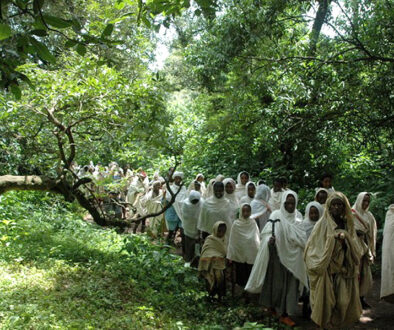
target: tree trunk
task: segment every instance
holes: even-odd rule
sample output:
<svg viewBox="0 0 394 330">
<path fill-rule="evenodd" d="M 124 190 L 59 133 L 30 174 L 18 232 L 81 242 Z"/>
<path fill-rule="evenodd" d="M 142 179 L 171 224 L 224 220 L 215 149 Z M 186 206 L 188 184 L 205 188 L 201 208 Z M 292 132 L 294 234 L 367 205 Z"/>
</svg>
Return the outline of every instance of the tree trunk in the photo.
<svg viewBox="0 0 394 330">
<path fill-rule="evenodd" d="M 311 33 L 310 34 L 310 42 L 308 55 L 311 56 L 315 55 L 317 47 L 317 43 L 320 35 L 321 29 L 324 23 L 324 21 L 328 11 L 329 0 L 319 0 L 319 5 L 314 22 Z"/>
<path fill-rule="evenodd" d="M 5 175 L 0 177 L 0 195 L 8 191 L 15 190 L 26 190 L 45 191 L 49 191 L 57 193 L 62 193 L 58 186 L 62 184 L 61 180 L 57 180 L 42 176 L 31 175 L 21 176 Z"/>
</svg>

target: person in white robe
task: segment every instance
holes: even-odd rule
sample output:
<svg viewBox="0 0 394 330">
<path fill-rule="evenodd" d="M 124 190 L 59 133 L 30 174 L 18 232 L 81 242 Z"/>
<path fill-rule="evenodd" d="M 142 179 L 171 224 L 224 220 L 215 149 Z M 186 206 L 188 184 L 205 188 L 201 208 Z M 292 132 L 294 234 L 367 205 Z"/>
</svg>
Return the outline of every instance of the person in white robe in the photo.
<svg viewBox="0 0 394 330">
<path fill-rule="evenodd" d="M 323 206 L 319 203 L 315 201 L 314 201 L 307 204 L 304 219 L 300 224 L 301 230 L 305 231 L 307 239 L 308 239 L 314 227 L 318 220 L 322 217 L 324 210 Z"/>
<path fill-rule="evenodd" d="M 391 204 L 386 214 L 383 234 L 382 253 L 381 285 L 380 298 L 390 303 L 394 303 L 394 250 L 393 246 L 394 238 L 394 204 Z"/>
<path fill-rule="evenodd" d="M 207 188 L 205 182 L 205 178 L 203 174 L 201 173 L 200 173 L 196 176 L 195 180 L 199 182 L 201 186 L 201 190 L 200 191 L 201 197 L 205 198 Z"/>
<path fill-rule="evenodd" d="M 260 237 L 258 228 L 255 220 L 250 218 L 251 212 L 251 208 L 250 204 L 245 203 L 241 205 L 239 219 L 234 222 L 230 232 L 227 255 L 227 259 L 231 260 L 235 268 L 236 279 L 236 283 L 244 288 L 246 284 L 253 266 L 258 250 L 260 243 Z"/>
<path fill-rule="evenodd" d="M 320 203 L 320 204 L 324 206 L 328 197 L 329 193 L 327 189 L 323 188 L 317 188 L 315 195 L 315 196 L 314 200 Z"/>
<path fill-rule="evenodd" d="M 203 196 L 206 200 L 209 197 L 213 196 L 213 186 L 215 182 L 215 179 L 211 179 L 208 184 L 206 191 L 205 196 Z"/>
<path fill-rule="evenodd" d="M 273 212 L 274 211 L 280 209 L 283 191 L 280 178 L 275 178 L 273 182 L 273 187 L 271 190 L 271 192 L 269 202 L 270 205 Z"/>
<path fill-rule="evenodd" d="M 369 304 L 365 301 L 364 296 L 371 290 L 373 282 L 372 276 L 371 265 L 373 263 L 376 256 L 376 249 L 377 227 L 376 221 L 373 215 L 369 210 L 369 207 L 371 198 L 371 194 L 367 192 L 362 192 L 358 194 L 355 204 L 352 206 L 352 212 L 355 218 L 354 221 L 354 225 L 356 232 L 360 249 L 363 251 L 360 263 L 360 276 L 359 274 L 360 289 L 359 287 L 361 303 L 364 310 L 370 308 Z"/>
<path fill-rule="evenodd" d="M 225 190 L 224 197 L 230 202 L 231 208 L 231 218 L 232 222 L 236 220 L 238 215 L 239 207 L 239 201 L 235 193 L 235 181 L 231 178 L 227 178 L 223 180 L 223 182 Z"/>
<path fill-rule="evenodd" d="M 161 204 L 163 196 L 163 192 L 161 189 L 161 183 L 158 181 L 154 181 L 152 184 L 152 188 L 146 195 L 141 198 L 141 202 L 140 206 L 141 208 L 139 211 L 142 217 L 143 216 L 160 212 L 162 209 L 162 204 Z M 164 214 L 162 214 L 157 216 L 149 218 L 148 221 L 148 232 L 153 238 L 157 238 L 162 234 L 161 230 L 162 226 L 162 222 L 164 218 Z M 142 223 L 142 227 L 141 232 L 144 232 L 145 223 Z"/>
<path fill-rule="evenodd" d="M 246 195 L 242 197 L 239 203 L 241 205 L 245 203 L 246 203 L 250 204 L 254 198 L 256 193 L 256 186 L 254 182 L 249 181 L 246 185 L 245 188 Z"/>
<path fill-rule="evenodd" d="M 258 253 L 250 276 L 245 288 L 246 291 L 253 293 L 261 293 L 260 298 L 260 303 L 267 308 L 274 315 L 280 315 L 280 322 L 293 327 L 296 323 L 288 316 L 295 314 L 298 304 L 298 299 L 304 288 L 308 287 L 308 283 L 306 269 L 303 260 L 303 254 L 306 242 L 306 234 L 299 227 L 296 223 L 297 215 L 296 209 L 298 197 L 294 191 L 289 190 L 283 193 L 280 209 L 272 213 L 269 220 L 262 231 L 260 239 L 261 241 Z"/>
<path fill-rule="evenodd" d="M 327 190 L 328 194 L 330 194 L 335 191 L 334 187 L 332 185 L 333 176 L 332 175 L 328 173 L 324 173 L 321 177 L 319 181 L 319 186 L 320 187 L 316 188 L 316 192 L 319 188 L 324 188 Z"/>
<path fill-rule="evenodd" d="M 179 228 L 182 239 L 182 250 L 184 254 L 184 247 L 183 230 L 181 218 L 181 207 L 183 202 L 187 195 L 187 191 L 185 187 L 182 183 L 184 175 L 184 173 L 179 171 L 175 171 L 172 176 L 173 182 L 170 186 L 171 191 L 174 195 L 177 194 L 174 202 L 165 212 L 165 219 L 169 232 L 167 237 L 167 241 L 170 245 L 175 240 L 176 234 Z M 171 202 L 173 196 L 167 188 L 164 194 L 163 205 L 164 206 Z"/>
<path fill-rule="evenodd" d="M 198 223 L 198 228 L 200 232 L 200 237 L 204 240 L 208 235 L 212 234 L 213 226 L 217 221 L 222 221 L 226 223 L 227 227 L 227 233 L 231 230 L 232 223 L 231 214 L 232 210 L 231 205 L 227 198 L 224 197 L 224 186 L 223 182 L 215 182 L 214 187 L 214 194 L 210 197 L 205 200 L 202 207 Z M 230 234 L 226 234 L 227 236 Z"/>
<path fill-rule="evenodd" d="M 201 211 L 203 201 L 199 192 L 192 190 L 187 198 L 183 201 L 181 210 L 182 218 L 182 223 L 184 231 L 185 243 L 185 254 L 184 256 L 185 262 L 190 264 L 193 260 L 195 256 L 195 247 L 199 237 L 199 234 L 197 226 L 198 221 Z"/>
<path fill-rule="evenodd" d="M 243 171 L 238 174 L 236 187 L 235 191 L 238 201 L 244 196 L 247 195 L 246 190 L 245 190 L 247 182 L 251 181 L 250 180 L 250 176 L 248 172 L 244 171 Z"/>
<path fill-rule="evenodd" d="M 270 193 L 271 195 L 270 189 L 267 185 L 263 184 L 257 186 L 256 193 L 255 197 L 251 203 L 252 213 L 251 217 L 255 219 L 259 228 L 260 233 L 267 222 L 272 211 L 270 204 L 269 206 Z"/>
</svg>

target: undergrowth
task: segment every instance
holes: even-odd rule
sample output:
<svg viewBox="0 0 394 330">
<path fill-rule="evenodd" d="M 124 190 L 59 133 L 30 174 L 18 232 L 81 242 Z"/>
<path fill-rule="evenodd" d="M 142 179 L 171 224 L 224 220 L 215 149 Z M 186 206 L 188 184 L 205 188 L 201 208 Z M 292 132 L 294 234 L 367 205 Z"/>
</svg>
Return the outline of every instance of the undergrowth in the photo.
<svg viewBox="0 0 394 330">
<path fill-rule="evenodd" d="M 243 327 L 263 329 L 261 310 L 228 297 L 224 304 L 213 304 L 208 302 L 202 281 L 198 277 L 195 270 L 183 267 L 183 261 L 165 246 L 154 244 L 146 237 L 141 235 L 121 235 L 110 229 L 104 229 L 84 221 L 81 216 L 64 205 L 62 201 L 41 193 L 14 193 L 1 196 L 0 208 L 0 327 L 6 329 L 26 328 L 33 329 L 140 329 L 145 328 L 188 329 L 215 329 Z"/>
</svg>

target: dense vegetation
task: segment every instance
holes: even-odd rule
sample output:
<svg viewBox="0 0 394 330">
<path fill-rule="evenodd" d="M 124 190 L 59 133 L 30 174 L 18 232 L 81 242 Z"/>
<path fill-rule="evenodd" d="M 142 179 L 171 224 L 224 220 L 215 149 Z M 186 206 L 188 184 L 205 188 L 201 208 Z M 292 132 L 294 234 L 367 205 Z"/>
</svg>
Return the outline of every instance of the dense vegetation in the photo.
<svg viewBox="0 0 394 330">
<path fill-rule="evenodd" d="M 189 180 L 201 171 L 209 178 L 219 173 L 234 177 L 241 170 L 248 170 L 254 178 L 263 178 L 270 184 L 274 176 L 287 176 L 290 187 L 299 192 L 302 209 L 312 196 L 320 175 L 325 171 L 334 174 L 334 188 L 345 192 L 352 202 L 360 190 L 374 193 L 372 209 L 382 229 L 386 207 L 394 201 L 394 111 L 393 106 L 394 74 L 394 10 L 392 2 L 384 0 L 241 0 L 176 0 L 172 1 L 96 0 L 7 0 L 0 3 L 0 196 L 1 277 L 0 323 L 5 327 L 35 327 L 48 325 L 78 327 L 102 325 L 109 328 L 128 327 L 132 319 L 137 326 L 151 327 L 164 326 L 181 328 L 196 323 L 203 325 L 225 324 L 242 325 L 245 320 L 256 320 L 240 307 L 237 313 L 220 306 L 209 314 L 195 275 L 180 267 L 181 261 L 161 246 L 154 246 L 143 237 L 124 237 L 81 221 L 81 213 L 88 211 L 99 225 L 112 225 L 96 206 L 94 196 L 85 196 L 85 182 L 79 181 L 71 167 L 73 160 L 81 164 L 114 161 L 136 168 L 142 167 L 150 174 L 157 170 L 164 172 L 177 161 Z M 154 53 L 161 37 L 155 33 L 166 28 L 169 34 L 170 53 L 163 68 L 153 70 Z M 18 193 L 7 192 L 14 189 L 47 191 Z M 178 306 L 188 306 L 190 313 L 182 314 Z"/>
</svg>

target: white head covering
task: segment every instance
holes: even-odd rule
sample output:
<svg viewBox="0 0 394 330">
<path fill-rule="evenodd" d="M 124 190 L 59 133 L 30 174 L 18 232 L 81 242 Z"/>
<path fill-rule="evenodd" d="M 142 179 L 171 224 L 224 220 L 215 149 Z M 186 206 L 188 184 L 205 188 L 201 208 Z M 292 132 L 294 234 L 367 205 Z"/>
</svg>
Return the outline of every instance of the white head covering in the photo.
<svg viewBox="0 0 394 330">
<path fill-rule="evenodd" d="M 232 184 L 234 188 L 234 192 L 230 194 L 227 193 L 225 189 L 224 196 L 224 197 L 228 199 L 230 203 L 232 211 L 231 214 L 231 220 L 234 221 L 236 220 L 239 206 L 239 201 L 235 193 L 235 181 L 231 178 L 227 178 L 223 180 L 224 188 L 228 183 Z"/>
<path fill-rule="evenodd" d="M 222 182 L 223 181 L 225 177 L 221 174 L 219 174 L 215 179 L 216 182 Z"/>
<path fill-rule="evenodd" d="M 208 186 L 206 192 L 205 198 L 211 197 L 213 194 L 213 186 L 215 182 L 215 179 L 211 179 L 208 184 Z"/>
<path fill-rule="evenodd" d="M 329 195 L 329 191 L 325 188 L 317 188 L 316 191 L 314 198 L 316 202 L 317 200 L 317 196 L 319 193 L 319 192 L 323 191 L 327 193 L 327 199 Z"/>
<path fill-rule="evenodd" d="M 182 224 L 184 229 L 185 235 L 191 238 L 198 238 L 198 232 L 197 225 L 201 210 L 202 205 L 201 194 L 195 190 L 191 190 L 190 195 L 186 198 L 182 204 Z M 194 200 L 198 200 L 198 203 L 194 204 L 191 202 Z"/>
<path fill-rule="evenodd" d="M 247 193 L 245 191 L 245 186 L 247 185 L 243 185 L 241 179 L 241 175 L 245 173 L 246 174 L 247 174 L 249 178 L 251 178 L 250 177 L 249 173 L 245 171 L 240 171 L 237 177 L 237 182 L 236 186 L 235 193 L 239 201 L 243 196 L 247 195 Z"/>
<path fill-rule="evenodd" d="M 314 221 L 310 220 L 309 215 L 311 207 L 315 207 L 318 211 L 319 215 L 319 219 L 322 217 L 324 209 L 321 204 L 315 201 L 313 201 L 307 204 L 304 219 L 300 224 L 301 227 L 306 233 L 308 239 L 311 233 L 311 232 L 317 221 Z"/>
<path fill-rule="evenodd" d="M 184 173 L 180 171 L 175 171 L 173 174 L 173 178 L 178 177 L 180 177 L 182 180 L 184 177 Z"/>
<path fill-rule="evenodd" d="M 264 227 L 271 211 L 271 208 L 268 202 L 270 198 L 270 189 L 266 184 L 262 184 L 257 186 L 255 198 L 251 202 L 252 213 L 252 217 L 258 221 L 260 230 Z"/>
<path fill-rule="evenodd" d="M 241 205 L 240 211 L 240 215 L 239 219 L 234 222 L 230 233 L 227 258 L 234 261 L 242 263 L 254 264 L 255 259 L 257 254 L 260 242 L 259 231 L 256 223 L 253 219 L 249 218 L 244 218 L 242 215 L 242 208 L 246 205 L 250 206 L 249 204 L 245 203 Z"/>
<path fill-rule="evenodd" d="M 256 186 L 254 182 L 250 181 L 245 185 L 245 194 L 241 199 L 239 202 L 239 204 L 247 203 L 250 204 L 254 198 L 249 197 L 248 193 L 248 189 L 250 185 L 253 185 L 255 188 L 256 190 Z"/>
<path fill-rule="evenodd" d="M 307 273 L 303 259 L 303 253 L 306 242 L 306 234 L 295 223 L 298 215 L 296 209 L 292 214 L 285 210 L 284 204 L 288 195 L 293 195 L 297 206 L 298 195 L 293 191 L 289 190 L 283 193 L 280 210 L 274 211 L 269 218 L 274 220 L 279 219 L 280 221 L 275 223 L 275 242 L 280 262 L 291 272 L 294 277 L 300 281 L 299 292 L 302 293 L 303 287 L 308 287 Z M 254 293 L 259 293 L 264 283 L 266 273 L 268 266 L 270 256 L 268 243 L 272 234 L 272 222 L 267 222 L 261 233 L 261 241 L 257 257 L 247 284 L 245 290 Z"/>
<path fill-rule="evenodd" d="M 354 221 L 354 226 L 357 231 L 362 231 L 367 234 L 368 242 L 368 246 L 373 257 L 377 256 L 376 255 L 376 248 L 377 230 L 377 226 L 376 221 L 373 215 L 369 210 L 369 205 L 366 210 L 363 210 L 362 205 L 363 200 L 366 195 L 369 195 L 371 198 L 371 194 L 367 192 L 362 192 L 358 194 L 358 195 L 355 203 L 352 208 L 352 212 L 355 218 Z"/>
</svg>

